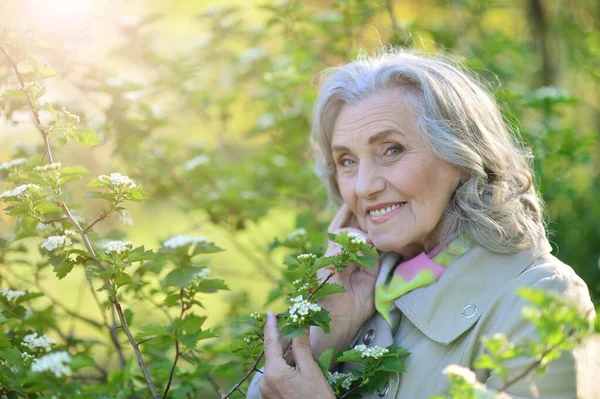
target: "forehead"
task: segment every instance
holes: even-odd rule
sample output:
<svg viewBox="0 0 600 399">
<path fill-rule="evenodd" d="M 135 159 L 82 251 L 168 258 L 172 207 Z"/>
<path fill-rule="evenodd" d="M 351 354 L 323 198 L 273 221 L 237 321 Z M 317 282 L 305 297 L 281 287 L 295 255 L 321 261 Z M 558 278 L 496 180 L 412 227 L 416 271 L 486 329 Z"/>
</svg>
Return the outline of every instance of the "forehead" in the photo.
<svg viewBox="0 0 600 399">
<path fill-rule="evenodd" d="M 394 88 L 377 91 L 354 104 L 345 104 L 341 109 L 336 119 L 333 130 L 332 145 L 338 141 L 355 140 L 359 138 L 366 138 L 383 130 L 392 129 L 400 130 L 403 134 L 411 136 L 417 134 L 418 124 L 418 111 L 421 105 L 417 95 L 407 89 L 401 88 Z"/>
</svg>

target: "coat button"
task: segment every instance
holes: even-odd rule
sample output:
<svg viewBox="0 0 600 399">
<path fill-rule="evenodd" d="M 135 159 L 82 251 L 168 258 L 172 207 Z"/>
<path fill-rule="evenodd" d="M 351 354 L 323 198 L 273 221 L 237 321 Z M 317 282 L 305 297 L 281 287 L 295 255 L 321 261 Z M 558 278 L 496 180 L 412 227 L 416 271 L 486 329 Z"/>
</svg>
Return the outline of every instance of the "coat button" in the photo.
<svg viewBox="0 0 600 399">
<path fill-rule="evenodd" d="M 377 394 L 379 397 L 383 397 L 387 395 L 389 391 L 389 383 L 385 383 L 387 384 L 385 386 L 380 388 L 377 390 Z"/>
<path fill-rule="evenodd" d="M 461 313 L 464 318 L 472 318 L 477 312 L 477 306 L 476 306 L 472 304 L 468 304 L 470 305 L 466 305 L 462 310 Z"/>
<path fill-rule="evenodd" d="M 375 333 L 374 329 L 369 329 L 365 334 L 363 338 L 363 342 L 365 345 L 369 345 L 374 339 L 375 335 Z"/>
</svg>

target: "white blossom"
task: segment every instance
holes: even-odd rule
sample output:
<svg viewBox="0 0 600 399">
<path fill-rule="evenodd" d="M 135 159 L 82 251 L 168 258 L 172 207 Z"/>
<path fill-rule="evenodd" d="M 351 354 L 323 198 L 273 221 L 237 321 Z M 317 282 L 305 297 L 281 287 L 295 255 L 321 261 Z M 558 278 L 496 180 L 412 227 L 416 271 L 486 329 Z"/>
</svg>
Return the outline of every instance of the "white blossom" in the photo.
<svg viewBox="0 0 600 399">
<path fill-rule="evenodd" d="M 49 236 L 46 240 L 41 243 L 41 247 L 45 249 L 50 252 L 57 250 L 55 249 L 60 249 L 69 247 L 72 243 L 70 238 L 72 230 L 68 230 L 64 232 L 69 234 L 63 235 L 59 235 Z"/>
<path fill-rule="evenodd" d="M 187 170 L 192 170 L 201 165 L 206 165 L 210 164 L 210 157 L 206 155 L 199 155 L 187 161 L 184 165 L 184 169 Z"/>
<path fill-rule="evenodd" d="M 28 193 L 33 189 L 39 189 L 40 187 L 34 184 L 24 184 L 17 187 L 12 190 L 8 190 L 1 194 L 0 195 L 0 200 L 11 201 L 17 199 L 21 200 L 25 198 Z"/>
<path fill-rule="evenodd" d="M 297 239 L 301 239 L 305 237 L 307 234 L 307 233 L 306 229 L 302 228 L 300 228 L 288 234 L 287 239 L 289 241 L 293 241 Z"/>
<path fill-rule="evenodd" d="M 312 261 L 316 260 L 317 256 L 311 253 L 307 254 L 302 254 L 297 256 L 297 259 L 302 262 L 306 262 L 308 263 Z"/>
<path fill-rule="evenodd" d="M 42 166 L 38 166 L 34 168 L 34 171 L 44 173 L 49 172 L 53 172 L 57 171 L 61 169 L 62 165 L 60 162 L 55 162 L 57 163 L 53 163 Z"/>
<path fill-rule="evenodd" d="M 128 253 L 133 248 L 133 244 L 131 241 L 127 241 L 111 240 L 104 245 L 105 253 L 109 255 L 119 255 Z"/>
<path fill-rule="evenodd" d="M 18 158 L 13 160 L 0 164 L 0 170 L 6 170 L 22 165 L 27 162 L 27 158 Z"/>
<path fill-rule="evenodd" d="M 63 351 L 59 351 L 45 355 L 40 358 L 35 360 L 30 368 L 34 372 L 41 372 L 48 371 L 52 373 L 57 377 L 66 376 L 70 375 L 71 371 L 69 365 L 71 361 L 71 358 L 67 352 Z"/>
<path fill-rule="evenodd" d="M 278 167 L 284 167 L 288 162 L 287 157 L 286 157 L 283 155 L 278 154 L 274 156 L 273 156 L 271 160 L 272 164 Z"/>
<path fill-rule="evenodd" d="M 29 363 L 33 361 L 35 358 L 35 356 L 31 355 L 26 352 L 22 352 L 21 354 L 22 358 L 25 363 Z"/>
<path fill-rule="evenodd" d="M 194 243 L 202 243 L 206 242 L 206 237 L 195 237 L 184 235 L 177 235 L 166 240 L 163 244 L 165 247 L 173 249 L 178 248 Z"/>
<path fill-rule="evenodd" d="M 534 93 L 535 98 L 539 100 L 543 100 L 547 99 L 552 100 L 563 100 L 569 97 L 568 93 L 564 90 L 560 88 L 553 86 L 548 86 L 537 89 Z"/>
<path fill-rule="evenodd" d="M 368 347 L 363 344 L 359 344 L 361 345 L 356 345 L 353 349 L 361 352 L 361 358 L 365 358 L 379 359 L 390 352 L 387 348 L 382 348 L 378 346 Z"/>
<path fill-rule="evenodd" d="M 205 279 L 207 279 L 210 277 L 211 271 L 209 268 L 203 268 L 202 270 L 194 274 L 192 278 L 197 281 Z"/>
<path fill-rule="evenodd" d="M 461 378 L 467 382 L 473 384 L 477 382 L 476 374 L 470 369 L 459 365 L 453 364 L 446 367 L 441 372 L 446 375 L 451 375 L 449 374 L 455 375 Z"/>
<path fill-rule="evenodd" d="M 9 302 L 13 299 L 26 295 L 26 293 L 22 291 L 15 290 L 11 290 L 7 288 L 3 288 L 1 289 L 0 290 L 0 294 L 5 296 Z"/>
<path fill-rule="evenodd" d="M 117 88 L 115 87 L 120 87 L 124 85 L 125 81 L 123 78 L 119 77 L 110 77 L 105 80 L 105 84 L 110 87 Z"/>
<path fill-rule="evenodd" d="M 358 378 L 353 375 L 350 373 L 340 373 L 336 371 L 335 373 L 328 372 L 328 382 L 331 386 L 332 385 L 336 384 L 339 380 L 344 380 L 341 385 L 341 387 L 347 390 L 349 390 L 352 382 L 357 380 Z"/>
<path fill-rule="evenodd" d="M 354 232 L 348 232 L 348 237 L 350 238 L 350 242 L 353 244 L 366 244 L 367 242 L 365 238 L 362 234 Z"/>
<path fill-rule="evenodd" d="M 291 299 L 292 305 L 288 308 L 289 316 L 294 324 L 299 324 L 305 321 L 305 317 L 309 315 L 317 312 L 321 310 L 321 307 L 316 304 L 304 299 L 301 295 Z"/>
<path fill-rule="evenodd" d="M 56 341 L 53 339 L 44 335 L 38 336 L 37 332 L 27 335 L 23 339 L 22 345 L 33 351 L 39 349 L 43 349 L 44 352 L 49 352 L 51 349 L 51 345 L 56 345 Z"/>
<path fill-rule="evenodd" d="M 98 178 L 102 183 L 109 184 L 115 189 L 119 190 L 122 189 L 127 189 L 127 190 L 135 188 L 136 186 L 135 182 L 127 176 L 123 175 L 119 173 L 112 173 L 109 175 L 100 175 Z"/>
</svg>

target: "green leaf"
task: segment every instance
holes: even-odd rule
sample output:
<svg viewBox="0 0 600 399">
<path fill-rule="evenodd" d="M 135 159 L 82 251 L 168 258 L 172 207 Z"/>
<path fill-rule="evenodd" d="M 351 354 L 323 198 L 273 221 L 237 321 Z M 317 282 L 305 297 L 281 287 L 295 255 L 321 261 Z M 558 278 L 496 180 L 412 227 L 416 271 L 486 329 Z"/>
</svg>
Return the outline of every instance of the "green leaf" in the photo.
<svg viewBox="0 0 600 399">
<path fill-rule="evenodd" d="M 88 169 L 82 166 L 78 165 L 71 166 L 62 168 L 60 173 L 59 184 L 62 185 L 72 181 L 79 180 L 85 174 L 89 173 Z"/>
<path fill-rule="evenodd" d="M 5 99 L 15 99 L 27 101 L 27 95 L 25 91 L 21 89 L 15 89 L 11 90 L 7 90 L 2 93 L 2 98 Z"/>
<path fill-rule="evenodd" d="M 404 372 L 406 369 L 402 359 L 394 356 L 386 356 L 381 359 L 378 369 L 382 371 L 397 372 Z"/>
<path fill-rule="evenodd" d="M 306 331 L 307 327 L 300 325 L 285 325 L 281 330 L 281 336 L 289 340 L 293 340 L 292 339 L 301 335 Z"/>
<path fill-rule="evenodd" d="M 75 371 L 85 367 L 93 367 L 94 363 L 92 358 L 84 354 L 80 354 L 82 353 L 76 355 L 71 358 L 70 367 L 71 369 Z"/>
<path fill-rule="evenodd" d="M 379 258 L 377 255 L 361 255 L 356 257 L 358 260 L 357 265 L 361 265 L 372 269 L 376 265 Z"/>
<path fill-rule="evenodd" d="M 212 293 L 221 290 L 229 290 L 229 288 L 222 279 L 207 279 L 206 280 L 202 280 L 198 287 L 198 292 L 208 293 Z"/>
<path fill-rule="evenodd" d="M 325 378 L 327 378 L 329 369 L 330 366 L 333 358 L 333 348 L 330 348 L 321 354 L 317 360 L 317 362 Z"/>
<path fill-rule="evenodd" d="M 96 131 L 90 128 L 82 128 L 76 130 L 75 137 L 78 142 L 83 145 L 88 146 L 93 146 L 97 145 L 101 143 L 99 139 Z"/>
<path fill-rule="evenodd" d="M 212 243 L 206 242 L 198 242 L 200 243 L 196 243 L 192 254 L 192 257 L 199 254 L 203 254 L 214 253 L 224 251 L 223 249 L 217 246 Z"/>
<path fill-rule="evenodd" d="M 141 185 L 138 185 L 134 188 L 127 194 L 126 199 L 132 201 L 137 202 L 141 202 L 147 199 L 147 193 L 145 193 Z"/>
<path fill-rule="evenodd" d="M 342 285 L 330 283 L 327 283 L 321 287 L 313 296 L 311 300 L 316 302 L 318 300 L 323 297 L 344 292 L 346 291 Z"/>
<path fill-rule="evenodd" d="M 75 264 L 71 259 L 67 258 L 61 262 L 59 266 L 54 266 L 54 271 L 57 277 L 60 279 L 64 278 L 68 273 L 70 273 L 73 268 Z"/>
<path fill-rule="evenodd" d="M 315 323 L 318 326 L 328 335 L 330 331 L 329 324 L 331 320 L 330 315 L 329 317 L 329 312 L 323 309 L 311 316 L 311 321 Z"/>
<path fill-rule="evenodd" d="M 162 286 L 175 286 L 180 288 L 184 288 L 189 286 L 193 280 L 195 274 L 199 273 L 203 268 L 195 266 L 186 266 L 188 267 L 174 269 L 166 275 L 162 282 Z"/>
<path fill-rule="evenodd" d="M 191 314 L 185 317 L 182 321 L 181 325 L 183 329 L 186 333 L 195 333 L 201 330 L 201 328 L 207 317 L 202 317 Z"/>
<path fill-rule="evenodd" d="M 133 281 L 130 275 L 124 272 L 121 272 L 117 277 L 115 281 L 115 282 L 118 288 L 119 287 L 131 284 L 143 285 L 143 282 Z"/>
<path fill-rule="evenodd" d="M 346 362 L 358 364 L 364 364 L 365 360 L 362 356 L 361 352 L 357 350 L 351 349 L 353 350 L 348 350 L 343 352 L 336 357 L 335 360 L 337 362 Z"/>
</svg>

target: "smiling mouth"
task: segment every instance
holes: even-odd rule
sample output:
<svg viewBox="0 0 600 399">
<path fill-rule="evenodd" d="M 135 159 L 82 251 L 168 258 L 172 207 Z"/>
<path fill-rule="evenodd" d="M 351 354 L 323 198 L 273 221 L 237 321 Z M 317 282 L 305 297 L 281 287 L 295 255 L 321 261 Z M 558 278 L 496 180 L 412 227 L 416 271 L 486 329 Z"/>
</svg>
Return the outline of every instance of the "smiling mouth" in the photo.
<svg viewBox="0 0 600 399">
<path fill-rule="evenodd" d="M 387 215 L 396 210 L 400 208 L 407 203 L 405 202 L 400 202 L 402 203 L 398 203 L 390 205 L 378 209 L 370 210 L 367 212 L 369 216 L 374 217 L 379 217 Z"/>
</svg>

